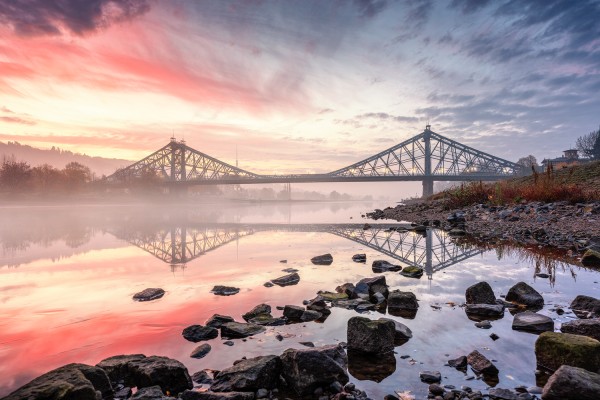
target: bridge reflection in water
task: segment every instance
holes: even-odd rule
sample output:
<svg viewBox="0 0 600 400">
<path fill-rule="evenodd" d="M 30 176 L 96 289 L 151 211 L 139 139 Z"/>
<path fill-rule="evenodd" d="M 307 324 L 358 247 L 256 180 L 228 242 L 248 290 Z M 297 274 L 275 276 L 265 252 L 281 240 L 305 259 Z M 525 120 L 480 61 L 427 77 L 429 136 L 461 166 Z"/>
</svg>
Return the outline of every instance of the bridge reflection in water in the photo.
<svg viewBox="0 0 600 400">
<path fill-rule="evenodd" d="M 169 229 L 159 229 L 149 234 L 144 230 L 123 230 L 115 233 L 116 236 L 146 251 L 171 266 L 173 270 L 184 267 L 189 262 L 208 252 L 250 235 L 266 231 L 285 232 L 320 232 L 332 234 L 352 241 L 381 253 L 400 262 L 404 266 L 420 266 L 431 280 L 434 273 L 477 255 L 482 254 L 485 250 L 465 244 L 457 244 L 446 232 L 436 229 L 429 229 L 421 234 L 395 225 L 377 224 L 366 230 L 362 224 L 215 224 L 203 225 L 192 225 L 180 226 Z"/>
</svg>

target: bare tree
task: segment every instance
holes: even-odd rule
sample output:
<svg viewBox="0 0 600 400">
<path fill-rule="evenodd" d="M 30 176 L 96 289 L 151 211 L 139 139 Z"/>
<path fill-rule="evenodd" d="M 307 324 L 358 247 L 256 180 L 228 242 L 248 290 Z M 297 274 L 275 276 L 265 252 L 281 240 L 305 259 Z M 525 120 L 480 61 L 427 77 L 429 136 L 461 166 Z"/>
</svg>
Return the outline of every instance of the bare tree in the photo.
<svg viewBox="0 0 600 400">
<path fill-rule="evenodd" d="M 528 155 L 528 156 L 520 158 L 517 162 L 517 164 L 529 170 L 532 167 L 538 168 L 538 164 L 536 158 L 532 155 Z"/>
<path fill-rule="evenodd" d="M 595 151 L 594 150 L 596 142 L 600 139 L 600 128 L 597 130 L 589 133 L 585 135 L 579 137 L 576 141 L 576 148 L 580 151 L 583 156 L 590 158 L 594 158 Z"/>
</svg>

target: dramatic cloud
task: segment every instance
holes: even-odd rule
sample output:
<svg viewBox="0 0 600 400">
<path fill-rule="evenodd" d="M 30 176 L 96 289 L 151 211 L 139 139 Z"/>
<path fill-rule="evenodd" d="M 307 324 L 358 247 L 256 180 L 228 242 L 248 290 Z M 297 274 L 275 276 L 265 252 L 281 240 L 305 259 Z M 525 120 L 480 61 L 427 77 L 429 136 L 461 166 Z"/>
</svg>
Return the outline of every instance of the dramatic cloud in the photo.
<svg viewBox="0 0 600 400">
<path fill-rule="evenodd" d="M 66 31 L 79 36 L 99 29 L 108 27 L 112 24 L 129 20 L 143 14 L 149 10 L 149 6 L 146 0 L 12 0 L 0 2 L 0 22 L 10 25 L 18 35 L 27 36 L 50 35 L 58 35 Z"/>
</svg>

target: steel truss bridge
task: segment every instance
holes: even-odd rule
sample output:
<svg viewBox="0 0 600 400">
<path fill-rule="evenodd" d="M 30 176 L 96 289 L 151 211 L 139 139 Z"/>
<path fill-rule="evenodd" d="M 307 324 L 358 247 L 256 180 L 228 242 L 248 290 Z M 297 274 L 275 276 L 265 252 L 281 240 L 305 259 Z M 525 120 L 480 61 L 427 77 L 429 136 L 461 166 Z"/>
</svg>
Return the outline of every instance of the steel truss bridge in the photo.
<svg viewBox="0 0 600 400">
<path fill-rule="evenodd" d="M 185 266 L 189 262 L 211 251 L 249 235 L 266 231 L 289 232 L 320 232 L 332 234 L 352 241 L 381 253 L 402 263 L 403 267 L 408 265 L 422 267 L 430 280 L 434 273 L 474 256 L 481 254 L 485 251 L 475 247 L 457 244 L 443 230 L 427 229 L 426 233 L 421 234 L 403 229 L 398 229 L 398 225 L 377 224 L 366 230 L 359 224 L 255 224 L 251 225 L 231 224 L 214 224 L 212 225 L 190 225 L 174 227 L 169 229 L 160 228 L 149 234 L 144 231 L 133 229 L 123 230 L 113 233 L 118 237 L 142 249 L 168 264 L 174 269 Z"/>
<path fill-rule="evenodd" d="M 170 187 L 184 187 L 196 185 L 250 184 L 329 182 L 419 181 L 423 182 L 423 195 L 428 196 L 433 194 L 433 181 L 490 181 L 504 179 L 515 175 L 521 171 L 521 167 L 515 163 L 477 150 L 434 132 L 427 125 L 426 129 L 421 133 L 386 150 L 346 167 L 327 173 L 317 174 L 268 175 L 252 173 L 209 156 L 186 145 L 184 141 L 178 141 L 173 138 L 167 145 L 145 158 L 127 167 L 120 169 L 107 178 L 107 182 L 126 185 L 145 180 Z"/>
</svg>

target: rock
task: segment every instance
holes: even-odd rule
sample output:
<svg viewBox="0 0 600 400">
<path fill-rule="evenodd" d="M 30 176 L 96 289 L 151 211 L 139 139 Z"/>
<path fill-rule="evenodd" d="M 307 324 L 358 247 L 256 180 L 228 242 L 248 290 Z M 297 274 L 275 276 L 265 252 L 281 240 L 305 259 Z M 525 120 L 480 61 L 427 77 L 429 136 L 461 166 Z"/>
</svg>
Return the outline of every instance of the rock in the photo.
<svg viewBox="0 0 600 400">
<path fill-rule="evenodd" d="M 300 270 L 293 268 L 286 268 L 281 270 L 283 271 L 281 272 L 292 273 L 297 272 Z"/>
<path fill-rule="evenodd" d="M 448 235 L 453 236 L 462 236 L 466 235 L 466 231 L 464 229 L 458 228 L 452 228 L 448 233 Z"/>
<path fill-rule="evenodd" d="M 418 302 L 414 293 L 410 292 L 403 292 L 399 290 L 395 290 L 390 292 L 387 299 L 388 303 L 388 309 L 394 309 L 415 310 L 419 308 Z"/>
<path fill-rule="evenodd" d="M 475 350 L 468 355 L 467 356 L 467 361 L 473 370 L 478 374 L 489 375 L 493 376 L 498 375 L 498 370 L 493 363 L 478 351 Z"/>
<path fill-rule="evenodd" d="M 507 302 L 508 301 L 523 305 L 529 308 L 539 309 L 538 310 L 543 308 L 544 302 L 542 295 L 533 288 L 524 282 L 520 282 L 510 288 L 505 298 Z"/>
<path fill-rule="evenodd" d="M 465 311 L 469 317 L 475 316 L 479 317 L 483 317 L 486 319 L 494 318 L 496 319 L 504 317 L 504 305 L 500 304 L 466 304 Z M 474 318 L 477 320 L 478 318 Z"/>
<path fill-rule="evenodd" d="M 467 288 L 465 293 L 466 299 L 466 304 L 485 304 L 496 305 L 496 299 L 493 291 L 490 285 L 486 282 L 479 282 Z"/>
<path fill-rule="evenodd" d="M 293 321 L 300 321 L 305 311 L 304 307 L 297 306 L 293 305 L 286 305 L 284 308 L 283 312 L 283 316 L 287 318 L 288 320 Z"/>
<path fill-rule="evenodd" d="M 311 310 L 305 310 L 301 316 L 300 320 L 303 322 L 308 322 L 317 320 L 321 318 L 322 314 L 320 312 Z"/>
<path fill-rule="evenodd" d="M 489 391 L 489 397 L 494 400 L 518 400 L 517 394 L 512 391 L 508 389 L 498 388 L 491 388 Z"/>
<path fill-rule="evenodd" d="M 325 316 L 330 314 L 331 312 L 327 306 L 327 305 L 323 299 L 319 295 L 318 297 L 309 301 L 306 306 L 307 310 L 317 311 L 318 312 Z"/>
<path fill-rule="evenodd" d="M 441 396 L 444 394 L 445 390 L 444 388 L 436 383 L 431 383 L 433 384 L 430 384 L 428 389 L 431 394 L 435 396 Z"/>
<path fill-rule="evenodd" d="M 420 278 L 423 274 L 423 269 L 416 266 L 407 266 L 399 273 L 402 275 L 406 277 L 415 278 Z"/>
<path fill-rule="evenodd" d="M 495 341 L 499 339 L 500 338 L 497 334 L 493 333 L 489 335 L 490 338 Z"/>
<path fill-rule="evenodd" d="M 204 357 L 211 351 L 211 347 L 208 343 L 204 343 L 194 349 L 190 355 L 191 358 L 195 358 L 199 359 Z"/>
<path fill-rule="evenodd" d="M 333 259 L 332 255 L 328 253 L 328 254 L 321 255 L 311 258 L 311 262 L 316 265 L 328 265 L 332 264 L 333 260 Z"/>
<path fill-rule="evenodd" d="M 231 317 L 218 314 L 214 314 L 213 316 L 208 319 L 205 323 L 206 327 L 219 328 L 223 323 L 230 322 L 234 322 L 234 319 Z"/>
<path fill-rule="evenodd" d="M 399 271 L 403 268 L 399 265 L 394 265 L 385 260 L 375 260 L 372 264 L 372 271 L 376 273 L 388 272 L 390 271 L 394 272 Z"/>
<path fill-rule="evenodd" d="M 585 266 L 588 267 L 600 267 L 600 251 L 599 251 L 592 249 L 588 249 L 584 254 L 581 259 L 581 263 Z"/>
<path fill-rule="evenodd" d="M 218 286 L 214 286 L 211 292 L 216 295 L 227 296 L 233 295 L 238 293 L 241 290 L 238 288 L 220 285 L 216 285 Z"/>
<path fill-rule="evenodd" d="M 218 337 L 218 329 L 208 326 L 196 325 L 192 325 L 185 328 L 182 332 L 182 336 L 187 340 L 192 342 L 196 342 L 208 340 Z"/>
<path fill-rule="evenodd" d="M 223 344 L 229 346 L 234 346 L 235 343 L 233 341 L 229 340 L 225 341 L 224 340 Z"/>
<path fill-rule="evenodd" d="M 248 321 L 249 323 L 258 325 L 267 326 L 278 326 L 285 325 L 288 319 L 284 317 L 279 318 L 275 318 L 270 314 L 259 314 L 253 318 Z"/>
<path fill-rule="evenodd" d="M 133 295 L 133 300 L 140 301 L 149 301 L 153 300 L 158 299 L 164 296 L 165 292 L 163 289 L 159 288 L 147 288 L 142 291 L 137 293 Z"/>
<path fill-rule="evenodd" d="M 342 293 L 346 294 L 349 299 L 355 299 L 358 297 L 356 292 L 356 288 L 354 284 L 350 283 L 346 283 L 335 288 L 337 293 Z"/>
<path fill-rule="evenodd" d="M 314 348 L 315 346 L 313 342 L 300 342 L 298 343 L 304 346 Z"/>
<path fill-rule="evenodd" d="M 155 356 L 146 357 L 140 354 L 124 355 L 111 357 L 104 360 L 96 365 L 105 370 L 111 380 L 115 382 L 122 381 L 127 385 L 132 387 L 137 386 L 138 388 L 149 387 L 157 385 L 162 388 L 163 393 L 169 392 L 173 394 L 179 393 L 186 389 L 192 389 L 192 381 L 185 366 L 179 361 L 165 357 Z"/>
<path fill-rule="evenodd" d="M 266 282 L 262 285 L 265 287 L 269 288 L 274 286 L 274 284 L 269 281 L 270 282 Z"/>
<path fill-rule="evenodd" d="M 542 399 L 547 400 L 598 400 L 600 392 L 600 375 L 581 368 L 563 365 L 549 378 L 543 389 L 542 395 Z"/>
<path fill-rule="evenodd" d="M 383 320 L 388 320 L 394 323 L 395 329 L 394 343 L 397 345 L 405 343 L 408 339 L 412 338 L 412 331 L 405 325 L 395 320 L 384 318 L 380 318 Z"/>
<path fill-rule="evenodd" d="M 269 314 L 270 316 L 271 310 L 271 306 L 268 305 L 263 303 L 256 306 L 253 309 L 246 313 L 242 315 L 243 319 L 248 322 L 251 319 L 259 315 L 264 314 Z"/>
<path fill-rule="evenodd" d="M 365 263 L 366 261 L 366 254 L 356 254 L 352 256 L 352 260 L 355 262 L 361 263 Z"/>
<path fill-rule="evenodd" d="M 268 390 L 263 388 L 264 389 L 259 389 L 256 394 L 256 397 L 257 399 L 268 398 L 269 394 L 269 392 Z"/>
<path fill-rule="evenodd" d="M 327 291 L 320 291 L 319 290 L 318 295 L 322 300 L 334 302 L 336 301 L 348 299 L 348 296 L 344 293 L 335 293 Z"/>
<path fill-rule="evenodd" d="M 129 387 L 123 387 L 119 390 L 116 390 L 115 388 L 114 399 L 127 399 L 131 397 L 132 395 L 132 389 Z"/>
<path fill-rule="evenodd" d="M 348 349 L 351 350 L 366 353 L 384 353 L 392 351 L 394 347 L 395 329 L 395 325 L 392 320 L 386 319 L 372 320 L 362 317 L 353 317 L 348 320 L 347 333 Z"/>
<path fill-rule="evenodd" d="M 274 355 L 269 355 L 242 360 L 231 367 L 223 370 L 217 375 L 210 389 L 215 392 L 248 391 L 254 392 L 261 388 L 272 389 L 277 386 L 282 366 L 280 358 Z"/>
<path fill-rule="evenodd" d="M 193 390 L 187 390 L 182 393 L 180 400 L 254 400 L 255 396 L 253 392 L 210 392 L 206 391 L 202 392 Z"/>
<path fill-rule="evenodd" d="M 427 383 L 439 383 L 441 380 L 441 373 L 438 371 L 421 371 L 419 375 L 421 381 Z"/>
<path fill-rule="evenodd" d="M 247 324 L 235 322 L 229 322 L 221 325 L 221 337 L 230 339 L 235 338 L 243 338 L 264 332 L 266 329 L 262 326 L 254 324 L 248 323 Z"/>
<path fill-rule="evenodd" d="M 490 329 L 492 326 L 490 322 L 491 321 L 485 320 L 482 321 L 474 323 L 476 327 L 482 329 Z"/>
<path fill-rule="evenodd" d="M 155 386 L 147 387 L 139 389 L 131 398 L 131 400 L 168 400 L 173 399 L 164 395 L 160 386 L 156 385 Z"/>
<path fill-rule="evenodd" d="M 575 367 L 582 368 L 596 373 L 600 372 L 600 342 L 590 337 L 565 333 L 543 332 L 538 338 L 535 344 L 535 352 L 538 365 L 555 372 L 561 365 L 569 365 Z"/>
<path fill-rule="evenodd" d="M 394 373 L 396 369 L 396 359 L 393 352 L 381 354 L 364 353 L 351 350 L 348 350 L 348 372 L 355 378 L 359 380 L 368 380 L 376 382 L 380 382 Z"/>
<path fill-rule="evenodd" d="M 590 337 L 600 341 L 600 318 L 595 318 L 591 319 L 573 320 L 562 324 L 560 329 L 562 333 L 566 333 L 582 335 Z"/>
<path fill-rule="evenodd" d="M 193 382 L 200 384 L 211 384 L 213 381 L 217 371 L 212 370 L 208 369 L 204 369 L 195 373 L 191 376 Z"/>
<path fill-rule="evenodd" d="M 455 359 L 448 360 L 448 365 L 454 368 L 461 370 L 466 370 L 468 363 L 467 357 L 465 356 L 461 356 Z"/>
<path fill-rule="evenodd" d="M 578 295 L 573 301 L 570 306 L 570 307 L 577 316 L 584 319 L 591 318 L 596 318 L 600 317 L 600 300 L 589 296 L 582 295 Z"/>
<path fill-rule="evenodd" d="M 358 311 L 365 309 L 375 309 L 376 305 L 366 300 L 360 299 L 355 299 L 351 300 L 341 300 L 331 303 L 336 307 L 348 309 L 355 309 Z"/>
<path fill-rule="evenodd" d="M 282 287 L 294 285 L 298 284 L 300 280 L 300 278 L 299 274 L 294 272 L 290 274 L 271 280 L 272 283 Z"/>
<path fill-rule="evenodd" d="M 303 349 L 288 349 L 280 356 L 282 363 L 282 375 L 285 380 L 291 389 L 301 396 L 312 394 L 316 388 L 326 386 L 336 381 L 344 384 L 348 382 L 349 378 L 346 371 L 348 367 L 348 360 L 344 350 L 340 345 L 330 345 L 326 346 Z"/>
<path fill-rule="evenodd" d="M 534 333 L 539 333 L 547 331 L 554 331 L 554 322 L 551 318 L 541 314 L 535 313 L 530 311 L 526 311 L 516 314 L 514 317 L 512 325 L 512 329 Z"/>
<path fill-rule="evenodd" d="M 364 278 L 359 281 L 356 285 L 355 292 L 359 297 L 367 296 L 371 299 L 377 291 L 387 298 L 389 293 L 388 288 L 386 281 L 385 276 L 377 276 L 370 278 Z"/>
<path fill-rule="evenodd" d="M 106 372 L 100 368 L 83 364 L 69 364 L 48 372 L 34 379 L 30 382 L 3 398 L 3 400 L 20 400 L 24 399 L 35 400 L 45 400 L 49 399 L 56 400 L 97 400 L 97 390 L 100 397 L 112 398 L 113 390 Z"/>
<path fill-rule="evenodd" d="M 546 279 L 550 277 L 550 275 L 546 273 L 536 273 L 535 276 L 543 279 Z"/>
</svg>

